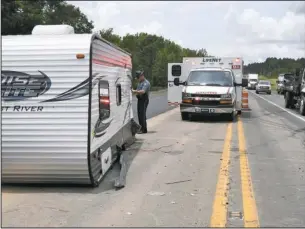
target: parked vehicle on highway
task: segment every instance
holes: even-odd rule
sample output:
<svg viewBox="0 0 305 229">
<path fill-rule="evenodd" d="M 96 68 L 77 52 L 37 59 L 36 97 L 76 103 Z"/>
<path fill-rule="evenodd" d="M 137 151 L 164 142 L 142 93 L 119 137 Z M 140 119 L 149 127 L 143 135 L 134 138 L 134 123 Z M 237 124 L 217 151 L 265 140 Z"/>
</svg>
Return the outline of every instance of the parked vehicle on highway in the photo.
<svg viewBox="0 0 305 229">
<path fill-rule="evenodd" d="M 295 73 L 285 73 L 280 75 L 283 77 L 282 81 L 283 79 L 283 83 L 281 89 L 282 94 L 284 94 L 287 88 L 286 89 L 287 85 L 289 87 L 290 83 L 289 82 L 294 80 Z M 278 83 L 281 81 L 277 80 L 277 84 Z M 289 90 L 289 88 L 287 89 Z M 284 83 L 285 82 L 287 83 Z"/>
<path fill-rule="evenodd" d="M 2 183 L 72 183 L 98 185 L 104 175 L 109 169 L 128 141 L 133 139 L 132 122 L 133 118 L 131 89 L 132 83 L 131 71 L 132 67 L 130 54 L 100 37 L 98 34 L 74 34 L 74 28 L 67 25 L 39 25 L 33 28 L 32 35 L 2 36 Z"/>
<path fill-rule="evenodd" d="M 242 88 L 247 86 L 248 80 L 243 77 L 243 62 L 242 58 L 231 57 L 219 58 L 209 57 L 197 58 L 183 58 L 183 63 L 168 63 L 168 100 L 169 104 L 180 104 L 181 120 L 186 120 L 190 119 L 195 115 L 227 115 L 230 120 L 234 119 L 236 113 L 241 113 Z"/>
<path fill-rule="evenodd" d="M 267 80 L 260 80 L 257 85 L 256 88 L 256 94 L 258 94 L 262 92 L 269 94 L 271 94 L 271 82 Z"/>
<path fill-rule="evenodd" d="M 248 82 L 247 89 L 250 90 L 255 90 L 256 88 L 256 86 L 258 82 L 258 74 L 248 74 Z"/>
<path fill-rule="evenodd" d="M 280 74 L 276 82 L 277 83 L 276 88 L 277 93 L 279 94 L 283 94 L 284 80 L 284 75 L 286 74 Z"/>
<path fill-rule="evenodd" d="M 285 107 L 293 109 L 294 108 L 298 109 L 301 115 L 305 116 L 305 68 L 303 69 L 296 69 L 295 74 L 288 79 L 290 80 L 286 79 L 284 81 L 284 91 Z"/>
</svg>

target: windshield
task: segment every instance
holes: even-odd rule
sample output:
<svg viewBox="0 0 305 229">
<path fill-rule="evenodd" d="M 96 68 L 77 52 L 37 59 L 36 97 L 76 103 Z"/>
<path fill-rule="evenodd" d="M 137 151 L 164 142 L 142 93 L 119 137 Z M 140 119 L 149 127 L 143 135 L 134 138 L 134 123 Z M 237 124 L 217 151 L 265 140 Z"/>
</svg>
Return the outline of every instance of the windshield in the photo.
<svg viewBox="0 0 305 229">
<path fill-rule="evenodd" d="M 270 85 L 270 82 L 268 81 L 260 81 L 259 84 L 264 85 Z"/>
<path fill-rule="evenodd" d="M 257 82 L 257 79 L 251 79 L 248 81 L 253 82 Z"/>
<path fill-rule="evenodd" d="M 187 82 L 188 85 L 193 85 L 212 86 L 233 86 L 233 78 L 230 71 L 192 71 L 189 76 Z"/>
<path fill-rule="evenodd" d="M 292 74 L 285 74 L 284 77 L 284 79 L 288 79 L 288 80 L 293 78 L 294 75 Z"/>
</svg>

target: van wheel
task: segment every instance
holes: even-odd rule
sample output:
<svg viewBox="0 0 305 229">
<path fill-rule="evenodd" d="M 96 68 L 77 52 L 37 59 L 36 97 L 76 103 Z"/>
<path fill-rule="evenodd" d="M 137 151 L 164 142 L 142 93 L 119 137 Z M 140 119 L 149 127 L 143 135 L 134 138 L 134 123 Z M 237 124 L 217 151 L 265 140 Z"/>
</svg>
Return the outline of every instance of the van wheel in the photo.
<svg viewBox="0 0 305 229">
<path fill-rule="evenodd" d="M 303 116 L 305 116 L 305 98 L 304 96 L 301 100 L 300 105 L 300 114 Z"/>
<path fill-rule="evenodd" d="M 227 118 L 228 116 L 228 121 L 233 122 L 234 122 L 235 118 L 235 114 L 233 111 L 231 114 L 228 114 Z"/>
<path fill-rule="evenodd" d="M 189 114 L 185 112 L 184 112 L 182 113 L 181 114 L 181 119 L 184 121 L 189 120 Z"/>
</svg>

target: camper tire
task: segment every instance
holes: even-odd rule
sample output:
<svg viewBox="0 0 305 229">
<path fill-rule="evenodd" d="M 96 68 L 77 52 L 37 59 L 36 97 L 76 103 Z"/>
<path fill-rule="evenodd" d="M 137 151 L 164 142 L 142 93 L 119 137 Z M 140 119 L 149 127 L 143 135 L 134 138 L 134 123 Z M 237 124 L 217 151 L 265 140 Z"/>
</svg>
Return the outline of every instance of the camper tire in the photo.
<svg viewBox="0 0 305 229">
<path fill-rule="evenodd" d="M 189 114 L 185 112 L 181 112 L 181 119 L 184 121 L 189 120 Z"/>
</svg>

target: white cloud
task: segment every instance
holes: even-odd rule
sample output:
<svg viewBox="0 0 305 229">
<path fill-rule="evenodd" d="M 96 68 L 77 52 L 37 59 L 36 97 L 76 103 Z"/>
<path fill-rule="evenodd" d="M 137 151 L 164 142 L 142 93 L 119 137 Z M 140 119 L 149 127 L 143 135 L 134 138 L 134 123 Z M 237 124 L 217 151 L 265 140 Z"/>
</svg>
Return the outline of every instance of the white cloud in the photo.
<svg viewBox="0 0 305 229">
<path fill-rule="evenodd" d="M 115 33 L 122 35 L 129 33 L 146 32 L 161 35 L 176 42 L 185 47 L 195 49 L 206 48 L 209 54 L 220 56 L 243 56 L 247 62 L 258 61 L 270 56 L 275 57 L 291 57 L 296 58 L 305 56 L 305 2 L 222 2 L 218 1 L 206 2 L 193 2 L 189 1 L 181 2 L 149 1 L 127 2 L 80 2 L 76 1 L 71 3 L 80 7 L 83 12 L 94 22 L 96 30 L 112 27 Z"/>
</svg>

